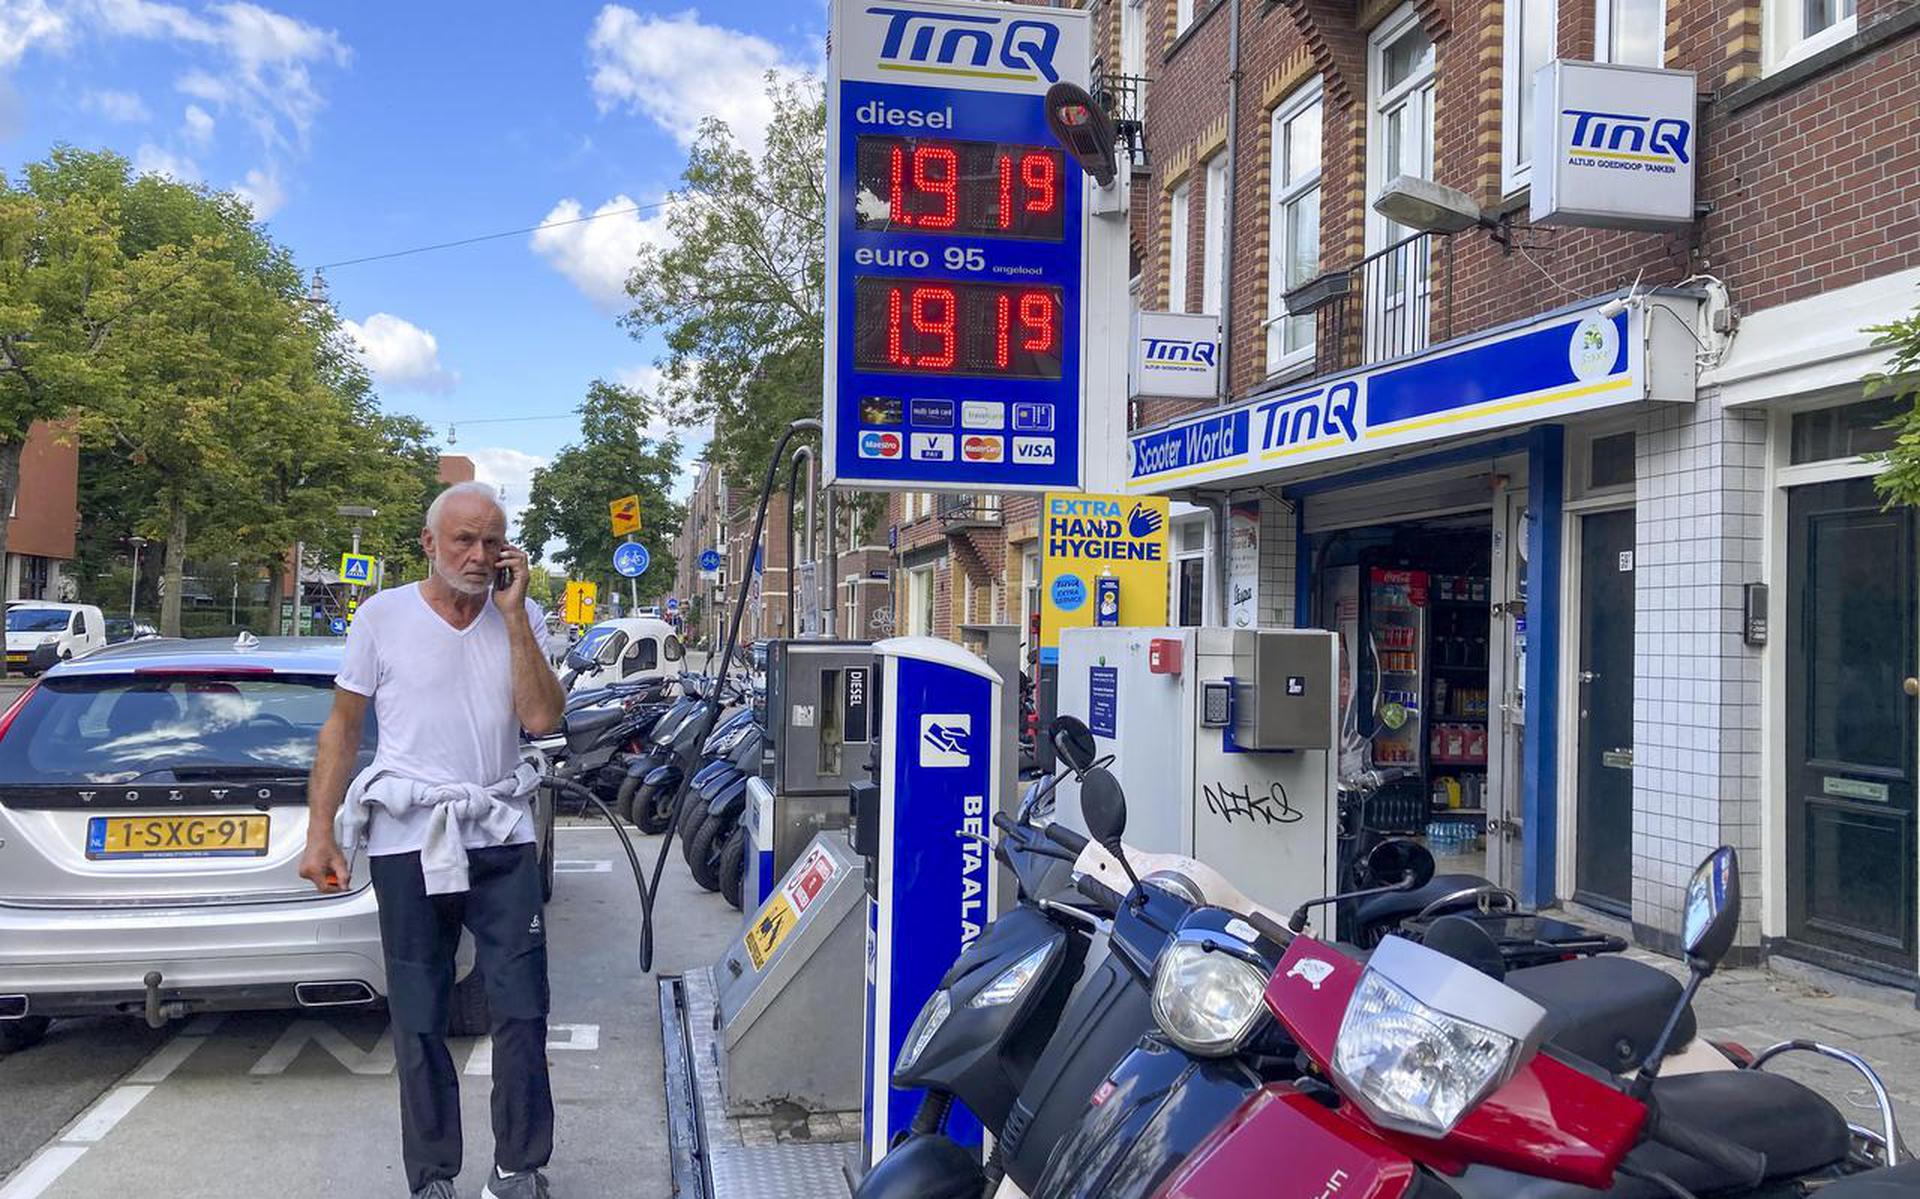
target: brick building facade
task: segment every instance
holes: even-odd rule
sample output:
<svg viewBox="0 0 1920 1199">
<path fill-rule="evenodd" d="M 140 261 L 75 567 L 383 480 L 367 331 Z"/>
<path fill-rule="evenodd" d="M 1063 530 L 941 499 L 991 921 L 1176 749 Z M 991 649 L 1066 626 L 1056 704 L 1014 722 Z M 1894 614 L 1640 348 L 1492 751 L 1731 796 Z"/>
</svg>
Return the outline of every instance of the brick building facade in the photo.
<svg viewBox="0 0 1920 1199">
<path fill-rule="evenodd" d="M 5 514 L 9 523 L 7 552 L 0 564 L 0 599 L 66 600 L 72 595 L 72 581 L 63 577 L 64 566 L 74 558 L 78 516 L 77 501 L 78 457 L 76 440 L 43 421 L 30 426 L 22 452 L 12 511 Z"/>
</svg>

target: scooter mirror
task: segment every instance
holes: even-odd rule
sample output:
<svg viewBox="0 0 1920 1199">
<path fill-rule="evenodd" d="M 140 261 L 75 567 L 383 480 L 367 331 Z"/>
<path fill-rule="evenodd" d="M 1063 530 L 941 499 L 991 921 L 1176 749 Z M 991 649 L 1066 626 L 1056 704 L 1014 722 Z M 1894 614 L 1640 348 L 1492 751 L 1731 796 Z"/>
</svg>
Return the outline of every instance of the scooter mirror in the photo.
<svg viewBox="0 0 1920 1199">
<path fill-rule="evenodd" d="M 1090 770 L 1082 780 L 1080 799 L 1082 814 L 1089 831 L 1097 842 L 1116 854 L 1126 828 L 1126 800 L 1119 782 L 1107 769 Z"/>
<path fill-rule="evenodd" d="M 1739 876 L 1736 851 L 1730 846 L 1721 846 L 1710 854 L 1694 872 L 1687 886 L 1683 925 L 1683 945 L 1691 966 L 1702 972 L 1712 972 L 1731 946 L 1740 917 Z"/>
<path fill-rule="evenodd" d="M 1049 727 L 1049 736 L 1057 755 L 1077 773 L 1085 773 L 1097 758 L 1097 745 L 1091 731 L 1085 723 L 1076 717 L 1064 714 L 1055 717 Z"/>
<path fill-rule="evenodd" d="M 1432 853 L 1424 846 L 1408 838 L 1392 838 L 1380 842 L 1367 854 L 1366 865 L 1368 875 L 1378 886 L 1410 891 L 1424 886 L 1432 880 L 1436 866 Z"/>
</svg>

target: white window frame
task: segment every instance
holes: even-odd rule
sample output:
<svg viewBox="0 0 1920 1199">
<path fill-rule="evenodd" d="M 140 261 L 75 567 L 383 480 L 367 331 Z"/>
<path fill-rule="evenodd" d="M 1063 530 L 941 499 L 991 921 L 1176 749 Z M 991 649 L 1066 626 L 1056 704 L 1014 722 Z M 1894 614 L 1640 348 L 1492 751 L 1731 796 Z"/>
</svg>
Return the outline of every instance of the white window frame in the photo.
<svg viewBox="0 0 1920 1199">
<path fill-rule="evenodd" d="M 1431 178 L 1433 157 L 1433 107 L 1436 72 L 1433 68 L 1412 76 L 1389 91 L 1382 91 L 1385 49 L 1417 23 L 1417 15 L 1411 4 L 1404 5 L 1375 28 L 1368 41 L 1367 179 L 1366 244 L 1370 253 L 1387 245 L 1390 222 L 1371 206 L 1389 178 L 1386 173 L 1384 116 L 1404 102 L 1422 106 L 1420 128 L 1425 137 L 1424 174 Z"/>
<path fill-rule="evenodd" d="M 1175 6 L 1175 34 L 1176 38 L 1193 24 L 1199 0 L 1174 0 Z"/>
<path fill-rule="evenodd" d="M 1317 76 L 1301 86 L 1274 110 L 1270 123 L 1270 178 L 1267 343 L 1267 373 L 1274 374 L 1314 358 L 1315 340 L 1311 335 L 1305 345 L 1289 353 L 1284 351 L 1284 323 L 1290 318 L 1285 303 L 1286 284 L 1287 212 L 1294 203 L 1321 186 L 1322 162 L 1314 163 L 1311 175 L 1287 184 L 1287 124 L 1311 106 L 1322 105 L 1322 161 L 1324 157 L 1324 94 L 1322 82 Z"/>
<path fill-rule="evenodd" d="M 1821 51 L 1853 35 L 1857 29 L 1857 10 L 1825 29 L 1809 35 L 1804 33 L 1804 0 L 1764 0 L 1762 35 L 1763 72 L 1770 74 Z"/>
<path fill-rule="evenodd" d="M 1122 0 L 1121 29 L 1121 75 L 1138 79 L 1146 76 L 1145 35 L 1147 0 Z"/>
<path fill-rule="evenodd" d="M 1531 185 L 1531 147 L 1524 144 L 1520 134 L 1521 107 L 1530 100 L 1525 90 L 1532 74 L 1525 66 L 1523 41 L 1526 19 L 1534 17 L 1545 18 L 1547 57 L 1535 69 L 1551 60 L 1557 43 L 1557 17 L 1555 0 L 1508 0 L 1503 9 L 1502 113 L 1501 151 L 1503 192 L 1510 196 Z"/>
<path fill-rule="evenodd" d="M 1187 295 L 1190 251 L 1189 246 L 1191 177 L 1182 179 L 1170 192 L 1169 201 L 1167 308 L 1171 312 L 1178 313 L 1187 311 Z"/>
<path fill-rule="evenodd" d="M 907 591 L 906 630 L 908 635 L 932 635 L 935 610 L 935 574 L 934 567 L 930 564 L 906 570 L 908 585 Z M 923 605 L 926 616 L 923 627 L 921 617 Z"/>
<path fill-rule="evenodd" d="M 1203 197 L 1202 278 L 1199 312 L 1211 315 L 1219 315 L 1222 305 L 1221 291 L 1225 274 L 1224 251 L 1228 183 L 1227 154 L 1219 153 L 1205 163 L 1205 189 Z"/>
<path fill-rule="evenodd" d="M 1653 63 L 1632 63 L 1613 57 L 1612 40 L 1614 32 L 1616 0 L 1596 0 L 1594 57 L 1592 61 L 1604 63 L 1621 63 L 1658 68 L 1665 66 L 1667 7 L 1667 0 L 1654 0 L 1658 5 L 1657 31 L 1659 51 Z"/>
</svg>

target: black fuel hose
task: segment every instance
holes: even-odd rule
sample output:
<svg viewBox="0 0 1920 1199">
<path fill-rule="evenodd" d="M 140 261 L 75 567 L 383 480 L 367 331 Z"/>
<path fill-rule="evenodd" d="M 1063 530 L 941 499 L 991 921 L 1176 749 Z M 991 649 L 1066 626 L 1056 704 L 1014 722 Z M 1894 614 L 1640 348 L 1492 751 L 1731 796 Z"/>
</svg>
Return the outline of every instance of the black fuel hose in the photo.
<svg viewBox="0 0 1920 1199">
<path fill-rule="evenodd" d="M 629 837 L 618 818 L 599 796 L 590 789 L 570 779 L 552 775 L 542 776 L 542 781 L 557 790 L 589 801 L 603 814 L 621 842 L 640 893 L 642 910 L 642 943 L 650 948 L 652 941 L 654 891 L 648 887 L 643 866 Z M 643 971 L 650 967 L 650 953 L 643 967 Z M 665 840 L 671 841 L 671 833 Z"/>
</svg>

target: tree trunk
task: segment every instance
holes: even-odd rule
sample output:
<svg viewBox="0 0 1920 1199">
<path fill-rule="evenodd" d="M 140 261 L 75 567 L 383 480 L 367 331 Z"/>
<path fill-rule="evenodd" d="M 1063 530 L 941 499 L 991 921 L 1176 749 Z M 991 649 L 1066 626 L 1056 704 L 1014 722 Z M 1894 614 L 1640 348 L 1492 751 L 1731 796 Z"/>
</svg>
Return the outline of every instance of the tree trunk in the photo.
<svg viewBox="0 0 1920 1199">
<path fill-rule="evenodd" d="M 282 605 L 285 600 L 286 574 L 283 559 L 276 555 L 268 565 L 269 580 L 267 590 L 269 598 L 265 620 L 265 635 L 280 635 L 283 631 L 281 617 Z"/>
<path fill-rule="evenodd" d="M 187 529 L 187 519 L 183 498 L 176 496 L 169 501 L 170 513 L 169 530 L 165 549 L 160 633 L 166 637 L 181 637 L 181 609 Z"/>
<path fill-rule="evenodd" d="M 8 544 L 10 525 L 8 514 L 12 512 L 18 485 L 20 462 L 24 446 L 23 441 L 0 441 L 0 601 L 12 598 L 8 590 Z M 4 634 L 0 632 L 0 678 L 6 675 L 6 663 L 4 651 Z"/>
</svg>

